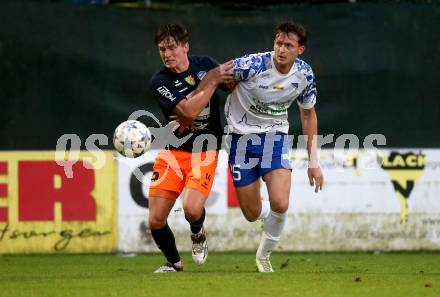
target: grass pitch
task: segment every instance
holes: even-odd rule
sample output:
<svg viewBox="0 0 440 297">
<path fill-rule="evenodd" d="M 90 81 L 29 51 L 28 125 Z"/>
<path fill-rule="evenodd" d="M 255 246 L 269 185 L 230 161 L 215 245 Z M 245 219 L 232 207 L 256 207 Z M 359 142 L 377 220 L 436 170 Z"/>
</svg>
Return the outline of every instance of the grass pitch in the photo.
<svg viewBox="0 0 440 297">
<path fill-rule="evenodd" d="M 256 273 L 253 253 L 221 253 L 211 252 L 206 264 L 202 266 L 194 265 L 189 254 L 183 254 L 185 269 L 184 273 L 163 274 L 159 275 L 151 273 L 164 261 L 160 254 L 149 254 L 133 256 L 104 255 L 0 255 L 0 297 L 60 296 L 64 297 L 75 296 L 87 297 L 110 296 L 176 296 L 181 297 L 212 296 L 227 297 L 256 296 L 344 297 L 405 296 L 440 296 L 440 253 L 382 253 L 378 254 L 364 253 L 274 253 L 272 261 L 276 273 L 270 274 Z"/>
</svg>

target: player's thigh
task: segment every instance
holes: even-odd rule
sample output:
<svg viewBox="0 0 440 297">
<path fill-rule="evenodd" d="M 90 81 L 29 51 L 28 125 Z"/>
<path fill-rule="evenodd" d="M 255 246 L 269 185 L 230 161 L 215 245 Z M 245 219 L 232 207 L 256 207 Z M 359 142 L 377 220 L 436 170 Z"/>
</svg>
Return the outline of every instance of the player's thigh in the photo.
<svg viewBox="0 0 440 297">
<path fill-rule="evenodd" d="M 291 170 L 283 168 L 275 169 L 266 173 L 264 177 L 267 187 L 271 209 L 276 212 L 283 213 L 287 211 L 289 204 L 289 200 L 291 184 Z"/>
<path fill-rule="evenodd" d="M 185 164 L 188 172 L 188 179 L 196 179 L 204 180 L 207 184 L 212 183 L 213 179 L 215 175 L 215 170 L 217 166 L 218 162 L 218 158 L 219 152 L 218 150 L 211 150 L 207 151 L 199 152 L 195 153 L 191 153 L 189 158 L 187 158 L 187 164 Z"/>
<path fill-rule="evenodd" d="M 236 134 L 232 134 L 228 136 L 230 140 L 230 144 L 228 160 L 230 170 L 232 179 L 235 187 L 240 188 L 247 186 L 253 183 L 259 179 L 259 154 L 254 154 L 250 148 L 246 143 L 241 142 L 241 138 L 245 135 Z"/>
<path fill-rule="evenodd" d="M 191 157 L 186 165 L 187 170 L 185 185 L 185 189 L 192 189 L 202 193 L 203 197 L 207 199 L 208 197 L 214 181 L 215 173 L 218 161 L 218 151 L 209 151 L 201 153 L 193 153 Z"/>
<path fill-rule="evenodd" d="M 163 195 L 167 195 L 167 191 L 176 193 L 175 198 L 182 192 L 184 186 L 185 172 L 185 158 L 180 157 L 180 152 L 176 152 L 167 150 L 161 150 L 158 155 L 156 159 L 155 163 L 153 167 L 153 173 L 151 179 L 149 191 L 149 197 L 163 197 Z"/>
<path fill-rule="evenodd" d="M 239 204 L 242 211 L 245 217 L 249 221 L 253 221 L 257 220 L 261 212 L 262 205 L 260 191 L 260 185 L 261 183 L 259 178 L 251 183 L 244 186 L 239 187 L 235 187 Z"/>
<path fill-rule="evenodd" d="M 177 198 L 183 189 L 184 183 L 184 171 L 182 170 L 180 165 L 181 161 L 179 155 L 172 151 L 166 150 L 160 151 L 153 167 L 153 171 L 149 191 L 149 224 L 151 229 L 159 229 L 165 226 L 169 213 L 173 206 Z"/>
<path fill-rule="evenodd" d="M 190 164 L 187 164 L 187 168 L 190 168 L 187 174 L 185 185 L 186 190 L 184 195 L 183 208 L 188 219 L 195 220 L 199 219 L 202 213 L 205 202 L 208 198 L 214 181 L 215 173 L 218 161 L 218 151 L 214 150 L 200 153 L 192 153 L 190 160 Z"/>
<path fill-rule="evenodd" d="M 261 212 L 260 180 L 260 177 L 258 172 L 258 168 L 243 168 L 238 164 L 230 164 L 229 167 L 240 207 L 245 217 L 249 221 L 255 221 L 259 216 Z"/>
</svg>

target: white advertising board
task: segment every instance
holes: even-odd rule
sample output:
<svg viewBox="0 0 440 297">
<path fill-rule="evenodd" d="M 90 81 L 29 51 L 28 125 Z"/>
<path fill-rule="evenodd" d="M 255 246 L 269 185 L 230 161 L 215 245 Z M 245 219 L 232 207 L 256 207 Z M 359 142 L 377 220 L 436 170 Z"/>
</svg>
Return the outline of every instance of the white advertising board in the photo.
<svg viewBox="0 0 440 297">
<path fill-rule="evenodd" d="M 293 168 L 288 221 L 279 248 L 283 250 L 305 251 L 310 250 L 336 251 L 341 250 L 440 250 L 440 150 L 428 149 L 390 149 L 379 152 L 362 151 L 320 150 L 320 162 L 325 178 L 325 185 L 323 191 L 317 194 L 309 184 L 307 173 L 306 151 L 292 152 L 291 156 Z M 220 158 L 212 193 L 207 203 L 207 214 L 206 227 L 212 250 L 256 250 L 261 232 L 261 222 L 250 223 L 245 220 L 237 205 L 234 191 L 228 191 L 227 153 L 222 151 Z M 148 209 L 141 205 L 139 196 L 146 201 L 146 192 L 151 174 L 145 173 L 142 196 L 130 182 L 133 169 L 142 164 L 152 164 L 155 154 L 151 152 L 139 159 L 119 162 L 119 249 L 124 252 L 157 251 L 146 226 Z M 189 227 L 182 213 L 179 199 L 169 218 L 169 223 L 173 230 L 180 250 L 190 250 Z M 267 200 L 267 192 L 263 185 L 262 196 Z"/>
</svg>

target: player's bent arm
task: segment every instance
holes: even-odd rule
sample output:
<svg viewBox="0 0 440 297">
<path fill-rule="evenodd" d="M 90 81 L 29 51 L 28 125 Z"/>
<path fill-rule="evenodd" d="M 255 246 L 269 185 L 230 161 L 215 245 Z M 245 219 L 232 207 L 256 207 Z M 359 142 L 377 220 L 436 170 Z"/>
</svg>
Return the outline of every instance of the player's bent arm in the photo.
<svg viewBox="0 0 440 297">
<path fill-rule="evenodd" d="M 217 87 L 217 83 L 214 81 L 210 81 L 210 84 L 206 83 L 201 89 L 199 84 L 199 86 L 191 97 L 181 101 L 177 104 L 173 111 L 181 118 L 187 121 L 194 121 L 200 113 L 206 106 L 210 100 L 214 93 Z"/>
<path fill-rule="evenodd" d="M 179 116 L 185 119 L 194 121 L 200 113 L 206 106 L 212 97 L 216 89 L 221 82 L 228 79 L 232 79 L 232 69 L 233 63 L 230 61 L 210 70 L 199 84 L 193 96 L 182 101 L 175 107 L 173 111 Z"/>
<path fill-rule="evenodd" d="M 309 167 L 314 168 L 319 167 L 317 153 L 317 130 L 318 124 L 316 112 L 314 107 L 306 109 L 300 107 L 300 114 L 303 134 L 307 136 L 307 149 L 309 157 Z"/>
</svg>

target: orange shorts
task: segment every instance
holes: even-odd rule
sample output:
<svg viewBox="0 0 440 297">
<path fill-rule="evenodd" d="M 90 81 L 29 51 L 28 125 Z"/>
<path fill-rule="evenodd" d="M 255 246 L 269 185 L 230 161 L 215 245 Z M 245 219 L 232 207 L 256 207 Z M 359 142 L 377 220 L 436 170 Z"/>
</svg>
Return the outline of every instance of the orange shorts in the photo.
<svg viewBox="0 0 440 297">
<path fill-rule="evenodd" d="M 202 193 L 205 198 L 207 198 L 212 187 L 218 160 L 218 151 L 213 150 L 199 153 L 195 153 L 176 150 L 160 150 L 154 164 L 149 193 L 149 197 L 161 197 L 171 199 L 177 199 L 178 195 L 182 192 L 184 188 L 189 188 L 197 190 Z M 167 195 L 166 192 L 174 192 L 175 195 Z"/>
</svg>

